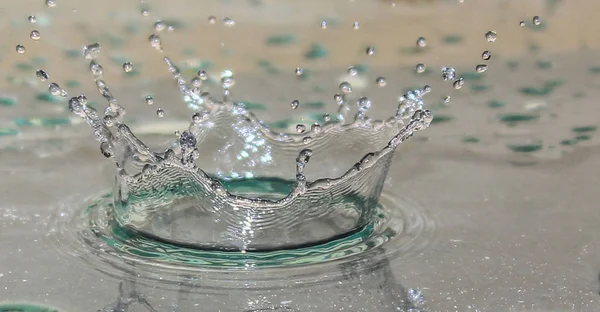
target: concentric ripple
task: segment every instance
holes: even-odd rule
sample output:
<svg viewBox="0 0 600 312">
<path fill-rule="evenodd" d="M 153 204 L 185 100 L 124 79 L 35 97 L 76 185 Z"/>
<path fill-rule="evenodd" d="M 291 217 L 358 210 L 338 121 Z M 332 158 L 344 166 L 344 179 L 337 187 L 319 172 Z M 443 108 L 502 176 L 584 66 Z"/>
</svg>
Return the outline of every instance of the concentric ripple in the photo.
<svg viewBox="0 0 600 312">
<path fill-rule="evenodd" d="M 388 257 L 404 257 L 422 248 L 430 242 L 429 236 L 433 229 L 433 223 L 420 206 L 405 198 L 393 196 L 383 193 L 374 220 L 360 230 L 345 237 L 335 239 L 315 246 L 293 249 L 264 252 L 214 251 L 201 250 L 183 247 L 155 240 L 132 232 L 118 225 L 112 214 L 112 195 L 107 194 L 87 200 L 83 207 L 73 204 L 63 206 L 58 210 L 56 222 L 52 222 L 51 238 L 60 250 L 76 257 L 100 271 L 111 276 L 121 276 L 135 272 L 138 277 L 142 271 L 143 278 L 165 282 L 177 282 L 184 276 L 193 276 L 201 272 L 205 278 L 209 275 L 211 280 L 218 280 L 221 287 L 224 281 L 236 279 L 236 272 L 250 278 L 256 280 L 264 280 L 271 273 L 275 273 L 292 268 L 295 274 L 305 276 L 312 270 L 324 269 L 329 265 L 352 260 L 372 252 L 381 253 Z"/>
</svg>

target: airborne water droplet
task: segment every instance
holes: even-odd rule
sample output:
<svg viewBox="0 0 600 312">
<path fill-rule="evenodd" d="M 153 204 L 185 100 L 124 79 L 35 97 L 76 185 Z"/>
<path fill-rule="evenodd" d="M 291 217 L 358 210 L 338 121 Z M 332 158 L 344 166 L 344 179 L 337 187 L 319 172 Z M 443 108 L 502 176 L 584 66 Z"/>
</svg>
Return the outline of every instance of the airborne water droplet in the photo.
<svg viewBox="0 0 600 312">
<path fill-rule="evenodd" d="M 208 19 L 209 24 L 215 24 L 217 20 L 218 19 L 214 16 L 209 16 Z"/>
<path fill-rule="evenodd" d="M 322 29 L 327 29 L 328 25 L 327 21 L 321 21 L 321 22 L 320 24 Z"/>
<path fill-rule="evenodd" d="M 485 35 L 487 41 L 490 42 L 495 42 L 497 38 L 497 33 L 494 31 L 488 31 Z"/>
<path fill-rule="evenodd" d="M 492 56 L 490 51 L 487 51 L 487 50 L 482 53 L 482 59 L 485 60 L 490 60 Z"/>
<path fill-rule="evenodd" d="M 297 109 L 299 105 L 299 101 L 297 100 L 293 100 L 290 104 L 291 108 L 295 110 L 296 109 Z"/>
<path fill-rule="evenodd" d="M 426 68 L 426 65 L 422 63 L 420 63 L 416 65 L 415 69 L 416 73 L 421 73 L 425 72 Z"/>
<path fill-rule="evenodd" d="M 101 51 L 101 47 L 99 43 L 94 43 L 83 47 L 83 54 L 84 58 L 91 60 L 97 58 L 99 55 Z"/>
<path fill-rule="evenodd" d="M 477 65 L 475 69 L 476 69 L 476 72 L 481 73 L 485 72 L 486 70 L 487 72 L 488 67 L 489 66 L 484 64 L 481 64 Z"/>
<path fill-rule="evenodd" d="M 352 87 L 350 83 L 346 81 L 344 81 L 339 85 L 339 89 L 345 94 L 348 94 L 352 92 Z"/>
<path fill-rule="evenodd" d="M 37 78 L 41 81 L 45 81 L 49 79 L 49 77 L 48 73 L 43 70 L 39 69 L 41 70 L 37 70 L 36 73 Z"/>
<path fill-rule="evenodd" d="M 448 81 L 454 79 L 456 74 L 456 70 L 454 68 L 448 67 L 443 67 L 441 71 L 442 73 L 442 78 L 444 81 Z"/>
<path fill-rule="evenodd" d="M 448 96 L 445 96 L 443 100 L 444 104 L 449 104 L 451 100 L 451 96 L 450 95 L 446 95 Z"/>
<path fill-rule="evenodd" d="M 301 76 L 303 73 L 303 69 L 301 67 L 297 67 L 295 70 L 295 74 L 298 76 Z"/>
<path fill-rule="evenodd" d="M 152 96 L 148 95 L 147 97 L 146 95 L 145 101 L 147 105 L 150 105 L 154 104 L 154 98 Z"/>
<path fill-rule="evenodd" d="M 383 77 L 378 77 L 376 80 L 376 84 L 380 87 L 384 87 L 387 83 L 386 79 Z"/>
<path fill-rule="evenodd" d="M 198 77 L 203 81 L 207 80 L 208 79 L 208 75 L 206 71 L 204 70 L 199 70 L 197 74 Z"/>
<path fill-rule="evenodd" d="M 122 65 L 124 72 L 126 72 L 127 73 L 132 71 L 133 70 L 133 66 L 132 63 L 128 62 L 126 62 Z"/>
<path fill-rule="evenodd" d="M 67 92 L 63 89 L 56 83 L 51 83 L 48 88 L 49 91 L 52 95 L 57 96 L 67 97 Z"/>
<path fill-rule="evenodd" d="M 160 20 L 159 20 L 154 23 L 154 27 L 155 31 L 160 32 L 166 29 L 167 27 L 167 25 L 164 21 Z"/>
<path fill-rule="evenodd" d="M 164 117 L 164 110 L 162 108 L 158 108 L 156 112 L 157 116 L 161 118 Z"/>
<path fill-rule="evenodd" d="M 420 37 L 418 38 L 416 43 L 418 47 L 422 48 L 426 47 L 427 43 L 425 38 L 424 37 Z"/>
<path fill-rule="evenodd" d="M 149 36 L 148 40 L 151 46 L 158 50 L 161 50 L 161 40 L 159 36 L 155 34 L 153 34 Z"/>
<path fill-rule="evenodd" d="M 149 14 L 149 10 L 147 9 L 142 9 L 140 12 L 143 17 L 147 17 Z"/>
<path fill-rule="evenodd" d="M 365 50 L 367 51 L 365 51 L 367 55 L 374 55 L 375 53 L 375 48 L 371 46 L 370 46 Z"/>
<path fill-rule="evenodd" d="M 37 20 L 36 16 L 32 15 L 31 14 L 28 18 L 29 23 L 34 24 L 38 21 Z"/>
<path fill-rule="evenodd" d="M 16 46 L 16 52 L 20 54 L 24 54 L 26 51 L 25 47 L 24 46 L 19 44 L 19 45 Z"/>
<path fill-rule="evenodd" d="M 56 5 L 56 4 L 55 0 L 46 0 L 46 5 L 49 7 L 55 7 Z"/>
<path fill-rule="evenodd" d="M 520 27 L 525 27 L 525 22 L 524 21 L 520 21 L 519 24 Z"/>
<path fill-rule="evenodd" d="M 231 27 L 235 26 L 236 22 L 232 19 L 231 18 L 225 17 L 223 20 L 224 25 L 227 27 Z"/>
<path fill-rule="evenodd" d="M 538 16 L 534 16 L 532 20 L 532 21 L 535 26 L 539 26 L 541 23 L 541 18 Z"/>
<path fill-rule="evenodd" d="M 356 76 L 358 74 L 358 70 L 355 67 L 351 66 L 347 68 L 347 73 L 351 76 Z"/>
<path fill-rule="evenodd" d="M 30 38 L 33 40 L 39 40 L 41 37 L 40 32 L 37 30 L 32 30 L 30 34 Z"/>
<path fill-rule="evenodd" d="M 464 85 L 464 80 L 463 78 L 459 78 L 457 79 L 453 82 L 453 86 L 455 90 L 461 89 Z"/>
<path fill-rule="evenodd" d="M 306 126 L 305 126 L 302 124 L 297 124 L 296 127 L 296 132 L 299 133 L 304 133 L 306 130 Z"/>
<path fill-rule="evenodd" d="M 353 29 L 358 30 L 360 26 L 359 23 L 360 22 L 355 21 L 353 24 Z"/>
<path fill-rule="evenodd" d="M 357 100 L 357 104 L 359 112 L 359 113 L 364 114 L 368 111 L 367 110 L 371 107 L 371 100 L 366 97 L 362 97 Z"/>
</svg>

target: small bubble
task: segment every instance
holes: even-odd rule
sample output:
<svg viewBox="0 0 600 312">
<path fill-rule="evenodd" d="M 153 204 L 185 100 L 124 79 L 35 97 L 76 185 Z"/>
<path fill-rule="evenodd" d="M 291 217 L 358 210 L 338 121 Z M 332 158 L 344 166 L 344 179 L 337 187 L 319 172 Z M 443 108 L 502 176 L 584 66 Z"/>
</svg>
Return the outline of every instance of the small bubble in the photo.
<svg viewBox="0 0 600 312">
<path fill-rule="evenodd" d="M 524 21 L 520 21 L 519 24 L 520 27 L 525 27 L 525 22 Z"/>
<path fill-rule="evenodd" d="M 20 54 L 24 54 L 26 51 L 25 47 L 24 46 L 19 44 L 19 45 L 16 46 L 16 52 Z"/>
<path fill-rule="evenodd" d="M 420 63 L 416 65 L 415 69 L 416 73 L 424 73 L 426 69 L 426 65 L 422 63 Z"/>
<path fill-rule="evenodd" d="M 483 60 L 490 60 L 492 56 L 490 51 L 487 51 L 487 50 L 483 52 L 481 57 L 482 57 Z"/>
<path fill-rule="evenodd" d="M 490 42 L 495 42 L 497 38 L 497 33 L 494 31 L 488 31 L 485 35 L 487 41 Z"/>
<path fill-rule="evenodd" d="M 453 86 L 455 90 L 461 89 L 464 85 L 464 80 L 463 78 L 459 78 L 457 79 L 453 82 Z"/>
<path fill-rule="evenodd" d="M 322 129 L 320 124 L 316 122 L 312 125 L 311 126 L 311 132 L 318 133 L 322 130 L 320 129 Z"/>
<path fill-rule="evenodd" d="M 352 87 L 350 83 L 346 81 L 344 81 L 339 85 L 339 89 L 345 94 L 348 94 L 352 92 Z"/>
<path fill-rule="evenodd" d="M 209 24 L 215 24 L 217 20 L 217 18 L 216 17 L 211 15 L 211 16 L 208 17 L 208 20 Z"/>
<path fill-rule="evenodd" d="M 150 105 L 154 104 L 154 98 L 152 96 L 148 95 L 147 97 L 146 95 L 145 101 L 147 105 Z"/>
<path fill-rule="evenodd" d="M 541 23 L 541 18 L 538 16 L 534 16 L 532 20 L 532 21 L 535 26 L 539 26 Z"/>
<path fill-rule="evenodd" d="M 477 73 L 482 73 L 486 71 L 487 71 L 488 67 L 489 66 L 484 64 L 481 64 L 477 65 L 475 69 Z"/>
<path fill-rule="evenodd" d="M 41 37 L 40 32 L 37 30 L 32 30 L 30 34 L 30 38 L 33 40 L 37 40 L 36 41 L 40 39 Z"/>
<path fill-rule="evenodd" d="M 147 17 L 149 14 L 149 10 L 147 9 L 142 9 L 140 12 L 143 17 Z"/>
<path fill-rule="evenodd" d="M 93 76 L 98 77 L 103 74 L 103 70 L 102 66 L 94 62 L 91 62 L 89 68 L 93 75 Z"/>
<path fill-rule="evenodd" d="M 37 19 L 36 16 L 32 15 L 31 15 L 28 17 L 28 21 L 32 24 L 33 24 L 37 23 Z"/>
<path fill-rule="evenodd" d="M 48 73 L 41 69 L 40 69 L 36 71 L 36 75 L 39 80 L 41 81 L 45 81 L 49 79 L 49 77 Z"/>
<path fill-rule="evenodd" d="M 327 29 L 328 25 L 327 21 L 321 21 L 320 25 L 322 29 Z"/>
<path fill-rule="evenodd" d="M 419 37 L 416 42 L 417 46 L 421 48 L 425 48 L 427 44 L 426 39 L 423 37 Z"/>
<path fill-rule="evenodd" d="M 164 117 L 164 110 L 162 108 L 158 108 L 156 112 L 157 116 L 161 118 Z"/>
<path fill-rule="evenodd" d="M 302 124 L 297 124 L 296 127 L 296 132 L 299 133 L 304 133 L 306 130 L 306 126 L 305 126 Z"/>
<path fill-rule="evenodd" d="M 56 5 L 56 4 L 55 0 L 46 0 L 46 5 L 49 7 L 55 7 Z"/>
<path fill-rule="evenodd" d="M 371 107 L 371 100 L 366 97 L 362 97 L 357 100 L 357 104 L 359 112 L 363 114 Z"/>
<path fill-rule="evenodd" d="M 208 79 L 208 75 L 206 71 L 204 70 L 199 70 L 197 74 L 197 75 L 200 79 L 204 81 Z"/>
<path fill-rule="evenodd" d="M 48 89 L 50 93 L 51 94 L 55 96 L 60 96 L 65 97 L 67 96 L 67 92 L 63 89 L 56 83 L 51 83 L 48 88 Z"/>
<path fill-rule="evenodd" d="M 85 59 L 89 59 L 90 60 L 94 59 L 98 57 L 101 51 L 101 47 L 99 43 L 94 43 L 83 47 L 83 52 L 82 52 Z"/>
<path fill-rule="evenodd" d="M 450 95 L 446 95 L 448 96 L 445 96 L 443 100 L 444 104 L 449 104 L 451 100 L 451 96 Z"/>
<path fill-rule="evenodd" d="M 178 130 L 176 130 L 175 129 L 174 134 L 176 137 L 180 137 L 181 136 L 181 132 Z"/>
<path fill-rule="evenodd" d="M 232 27 L 235 26 L 236 22 L 234 20 L 227 17 L 226 16 L 223 20 L 223 24 L 228 27 Z"/>
<path fill-rule="evenodd" d="M 425 301 L 424 295 L 421 290 L 412 288 L 407 291 L 407 297 L 410 303 L 417 306 L 422 306 Z"/>
<path fill-rule="evenodd" d="M 355 67 L 351 66 L 347 68 L 347 73 L 351 76 L 356 76 L 358 74 L 358 70 Z"/>
<path fill-rule="evenodd" d="M 325 122 L 329 122 L 331 119 L 330 115 L 329 114 L 325 114 L 323 115 L 323 119 Z"/>
<path fill-rule="evenodd" d="M 299 67 L 298 66 L 295 70 L 295 74 L 298 76 L 301 76 L 303 73 L 303 68 Z"/>
<path fill-rule="evenodd" d="M 431 92 L 432 91 L 432 87 L 429 85 L 425 85 L 423 88 L 423 93 L 426 94 Z"/>
<path fill-rule="evenodd" d="M 387 82 L 385 78 L 386 77 L 379 77 L 376 79 L 376 83 L 379 87 L 383 87 L 386 86 Z"/>
<path fill-rule="evenodd" d="M 375 48 L 371 46 L 370 46 L 365 50 L 367 51 L 365 51 L 367 55 L 374 55 L 375 53 Z"/>
<path fill-rule="evenodd" d="M 454 68 L 448 67 L 443 67 L 441 71 L 442 73 L 442 78 L 444 81 L 448 81 L 454 79 L 456 74 L 456 70 Z"/>
<path fill-rule="evenodd" d="M 148 40 L 152 47 L 153 47 L 158 50 L 160 50 L 162 49 L 161 44 L 161 40 L 159 36 L 155 34 L 153 34 L 149 36 Z"/>
<path fill-rule="evenodd" d="M 290 107 L 295 110 L 296 109 L 297 109 L 299 105 L 299 101 L 298 100 L 294 100 L 290 103 Z"/>
<path fill-rule="evenodd" d="M 340 94 L 336 93 L 334 96 L 334 101 L 339 105 L 343 104 L 343 96 Z"/>
<path fill-rule="evenodd" d="M 122 65 L 124 72 L 126 72 L 127 73 L 132 71 L 133 70 L 133 66 L 131 62 L 126 62 Z"/>
<path fill-rule="evenodd" d="M 360 26 L 359 23 L 360 22 L 355 21 L 353 24 L 353 28 L 354 30 L 358 30 Z"/>
<path fill-rule="evenodd" d="M 154 23 L 154 29 L 158 32 L 160 32 L 166 29 L 167 27 L 167 25 L 164 21 L 160 20 L 159 20 Z"/>
</svg>

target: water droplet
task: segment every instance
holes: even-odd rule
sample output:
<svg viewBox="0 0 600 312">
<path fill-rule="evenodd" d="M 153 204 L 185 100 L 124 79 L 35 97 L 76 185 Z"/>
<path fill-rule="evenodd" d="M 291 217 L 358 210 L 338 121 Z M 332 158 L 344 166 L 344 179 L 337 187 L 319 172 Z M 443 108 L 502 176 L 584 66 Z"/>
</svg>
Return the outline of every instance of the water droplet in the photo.
<svg viewBox="0 0 600 312">
<path fill-rule="evenodd" d="M 211 15 L 211 16 L 208 17 L 208 20 L 209 24 L 215 24 L 217 20 L 217 18 L 216 17 Z"/>
<path fill-rule="evenodd" d="M 323 119 L 325 122 L 329 122 L 331 119 L 330 115 L 329 114 L 325 114 L 323 115 Z"/>
<path fill-rule="evenodd" d="M 100 144 L 100 148 L 102 155 L 108 158 L 112 157 L 113 153 L 109 143 L 105 142 L 103 142 Z"/>
<path fill-rule="evenodd" d="M 290 107 L 295 110 L 296 109 L 297 109 L 299 105 L 299 101 L 298 100 L 294 100 L 290 103 Z"/>
<path fill-rule="evenodd" d="M 203 81 L 207 80 L 208 79 L 208 75 L 206 71 L 204 70 L 199 70 L 197 74 L 198 77 Z"/>
<path fill-rule="evenodd" d="M 494 31 L 488 31 L 485 35 L 487 41 L 490 42 L 495 42 L 497 38 L 497 33 Z"/>
<path fill-rule="evenodd" d="M 421 73 L 425 72 L 426 69 L 426 65 L 422 63 L 420 63 L 416 65 L 415 70 L 417 73 Z"/>
<path fill-rule="evenodd" d="M 316 122 L 311 126 L 311 132 L 318 133 L 322 130 L 320 129 L 322 129 L 320 124 Z"/>
<path fill-rule="evenodd" d="M 98 57 L 101 51 L 101 47 L 99 43 L 93 43 L 84 47 L 82 52 L 85 59 L 89 59 L 90 60 L 94 59 Z"/>
<path fill-rule="evenodd" d="M 39 69 L 41 70 L 37 70 L 36 73 L 37 78 L 41 81 L 45 81 L 49 79 L 49 77 L 48 73 L 43 70 Z"/>
<path fill-rule="evenodd" d="M 346 81 L 344 81 L 339 85 L 339 89 L 345 94 L 348 94 L 352 92 L 352 87 L 350 83 Z"/>
<path fill-rule="evenodd" d="M 533 24 L 537 26 L 539 26 L 541 23 L 541 18 L 538 16 L 534 16 L 532 20 Z"/>
<path fill-rule="evenodd" d="M 487 71 L 488 67 L 489 66 L 484 64 L 481 64 L 477 65 L 475 69 L 477 73 L 482 73 L 486 71 Z"/>
<path fill-rule="evenodd" d="M 343 98 L 341 94 L 336 93 L 334 96 L 334 101 L 339 105 L 343 104 Z"/>
<path fill-rule="evenodd" d="M 351 66 L 347 68 L 347 73 L 352 76 L 356 76 L 358 74 L 358 70 L 355 67 Z"/>
<path fill-rule="evenodd" d="M 407 291 L 407 297 L 410 302 L 414 305 L 418 306 L 422 305 L 425 301 L 424 295 L 421 290 L 412 288 Z"/>
<path fill-rule="evenodd" d="M 128 62 L 124 62 L 122 66 L 124 71 L 127 73 L 132 71 L 133 70 L 133 66 L 132 63 Z"/>
<path fill-rule="evenodd" d="M 231 27 L 235 26 L 236 22 L 234 20 L 227 17 L 226 16 L 223 20 L 224 25 L 227 27 Z"/>
<path fill-rule="evenodd" d="M 483 60 L 490 60 L 492 56 L 491 52 L 486 50 L 486 51 L 483 52 L 481 57 L 482 57 Z"/>
<path fill-rule="evenodd" d="M 360 22 L 355 21 L 353 24 L 353 28 L 354 30 L 358 30 L 360 26 L 359 23 Z"/>
<path fill-rule="evenodd" d="M 432 91 L 432 87 L 429 85 L 425 85 L 423 88 L 423 94 L 426 94 L 431 92 Z"/>
<path fill-rule="evenodd" d="M 375 48 L 371 46 L 369 46 L 366 50 L 366 54 L 369 55 L 374 55 L 375 53 Z"/>
<path fill-rule="evenodd" d="M 164 117 L 164 110 L 162 108 L 158 108 L 156 112 L 157 116 L 161 118 Z"/>
<path fill-rule="evenodd" d="M 423 37 L 419 37 L 416 42 L 416 43 L 418 47 L 422 48 L 426 47 L 427 43 L 425 38 Z"/>
<path fill-rule="evenodd" d="M 446 95 L 448 96 L 445 96 L 443 100 L 444 104 L 449 104 L 451 100 L 451 96 L 450 95 Z"/>
<path fill-rule="evenodd" d="M 32 15 L 31 15 L 28 17 L 28 21 L 32 24 L 33 24 L 37 23 L 37 19 L 36 16 Z"/>
<path fill-rule="evenodd" d="M 196 146 L 197 141 L 195 137 L 192 133 L 188 131 L 184 131 L 181 135 L 179 139 L 180 146 L 184 148 L 192 148 Z"/>
<path fill-rule="evenodd" d="M 161 44 L 161 40 L 159 36 L 155 34 L 153 34 L 149 36 L 148 40 L 151 46 L 156 49 L 159 50 L 161 50 L 162 49 Z"/>
<path fill-rule="evenodd" d="M 166 29 L 167 27 L 167 25 L 164 21 L 160 20 L 159 20 L 154 23 L 154 29 L 158 32 L 160 32 Z"/>
<path fill-rule="evenodd" d="M 147 105 L 150 105 L 154 104 L 154 98 L 152 96 L 148 95 L 147 97 L 146 95 L 145 101 Z"/>
<path fill-rule="evenodd" d="M 51 83 L 48 88 L 48 89 L 50 93 L 51 94 L 55 96 L 60 96 L 65 97 L 67 96 L 67 92 L 63 89 L 56 83 Z"/>
<path fill-rule="evenodd" d="M 33 40 L 39 40 L 41 37 L 40 32 L 37 30 L 32 30 L 30 34 L 30 38 Z"/>
<path fill-rule="evenodd" d="M 26 51 L 25 47 L 24 46 L 19 44 L 19 45 L 16 46 L 16 52 L 20 54 L 24 54 Z"/>
<path fill-rule="evenodd" d="M 199 114 L 201 113 L 194 113 L 192 117 L 192 121 L 195 123 L 200 123 L 200 122 L 202 119 L 201 115 Z"/>
<path fill-rule="evenodd" d="M 442 73 L 442 78 L 444 81 L 448 81 L 454 79 L 456 74 L 456 70 L 454 68 L 448 67 L 443 67 L 441 71 Z"/>
<path fill-rule="evenodd" d="M 453 86 L 455 90 L 461 89 L 464 85 L 464 80 L 463 78 L 459 78 L 457 79 L 453 82 Z"/>
<path fill-rule="evenodd" d="M 367 112 L 367 111 L 371 106 L 371 100 L 366 97 L 362 97 L 357 100 L 357 104 L 359 112 L 359 113 L 363 114 Z"/>
<path fill-rule="evenodd" d="M 143 17 L 147 17 L 149 14 L 149 10 L 147 9 L 142 9 L 140 12 Z"/>
<path fill-rule="evenodd" d="M 49 7 L 55 7 L 56 5 L 56 4 L 55 0 L 46 0 L 46 5 Z"/>
<path fill-rule="evenodd" d="M 383 77 L 378 77 L 376 80 L 376 84 L 380 87 L 384 87 L 387 83 L 386 79 Z"/>
<path fill-rule="evenodd" d="M 327 21 L 321 21 L 320 25 L 322 29 L 327 29 L 328 25 Z"/>
<path fill-rule="evenodd" d="M 304 133 L 306 131 L 306 127 L 302 124 L 297 124 L 296 127 L 296 132 L 299 133 Z"/>
<path fill-rule="evenodd" d="M 520 27 L 525 27 L 525 22 L 524 21 L 520 21 L 519 24 Z"/>
<path fill-rule="evenodd" d="M 89 68 L 92 73 L 92 74 L 94 77 L 98 77 L 102 75 L 103 74 L 103 70 L 102 66 L 94 62 L 91 62 Z"/>
<path fill-rule="evenodd" d="M 295 70 L 295 74 L 298 76 L 301 76 L 303 73 L 303 69 L 301 67 L 297 67 Z"/>
<path fill-rule="evenodd" d="M 103 119 L 105 124 L 109 127 L 113 126 L 115 122 L 115 118 L 114 117 L 110 115 L 106 115 Z"/>
</svg>

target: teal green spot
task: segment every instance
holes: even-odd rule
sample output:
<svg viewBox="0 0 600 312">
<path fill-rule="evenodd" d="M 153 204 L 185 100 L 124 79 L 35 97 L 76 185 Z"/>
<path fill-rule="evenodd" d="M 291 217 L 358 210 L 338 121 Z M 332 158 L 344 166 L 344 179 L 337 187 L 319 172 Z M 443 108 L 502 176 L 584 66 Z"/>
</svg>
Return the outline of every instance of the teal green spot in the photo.
<svg viewBox="0 0 600 312">
<path fill-rule="evenodd" d="M 247 109 L 250 110 L 267 110 L 267 107 L 263 104 L 254 102 L 244 101 L 240 103 Z"/>
<path fill-rule="evenodd" d="M 545 96 L 549 94 L 554 91 L 554 89 L 562 84 L 562 82 L 560 81 L 550 81 L 545 83 L 543 83 L 545 84 L 539 87 L 535 87 L 529 86 L 519 88 L 519 92 L 525 95 L 532 96 Z"/>
<path fill-rule="evenodd" d="M 184 50 L 183 48 L 182 54 L 186 56 L 193 56 L 197 55 L 197 53 L 195 49 L 191 48 L 185 48 Z"/>
<path fill-rule="evenodd" d="M 184 29 L 188 27 L 186 22 L 182 20 L 164 20 L 165 23 L 169 26 L 171 26 L 175 28 L 176 29 Z"/>
<path fill-rule="evenodd" d="M 229 57 L 233 55 L 233 50 L 228 48 L 222 48 L 221 50 L 221 54 L 226 57 Z"/>
<path fill-rule="evenodd" d="M 31 64 L 27 63 L 18 63 L 14 66 L 19 70 L 24 71 L 29 71 L 33 70 L 33 66 Z"/>
<path fill-rule="evenodd" d="M 535 115 L 521 114 L 504 114 L 499 117 L 499 121 L 501 122 L 512 123 L 528 121 L 536 120 L 540 117 Z"/>
<path fill-rule="evenodd" d="M 0 312 L 60 312 L 55 308 L 44 306 L 40 306 L 32 304 L 24 303 L 0 303 Z"/>
<path fill-rule="evenodd" d="M 17 135 L 19 132 L 19 130 L 11 128 L 0 128 L 0 136 L 10 136 Z"/>
<path fill-rule="evenodd" d="M 258 61 L 258 65 L 259 67 L 264 69 L 267 73 L 272 74 L 276 74 L 280 72 L 281 71 L 270 62 L 270 61 L 262 59 Z"/>
<path fill-rule="evenodd" d="M 600 66 L 595 66 L 590 68 L 589 67 L 589 71 L 592 73 L 596 74 L 600 74 Z"/>
<path fill-rule="evenodd" d="M 424 52 L 427 51 L 428 48 L 426 47 L 422 48 L 417 46 L 412 46 L 408 47 L 405 47 L 401 48 L 400 52 L 403 54 L 419 54 Z"/>
<path fill-rule="evenodd" d="M 210 70 L 214 68 L 216 63 L 210 60 L 204 60 L 200 62 L 199 65 L 195 66 L 193 69 L 197 71 L 200 70 Z"/>
<path fill-rule="evenodd" d="M 299 76 L 298 77 L 299 80 L 305 81 L 311 78 L 312 76 L 312 71 L 308 69 L 304 68 L 302 74 Z"/>
<path fill-rule="evenodd" d="M 327 90 L 326 89 L 318 85 L 316 85 L 312 87 L 313 91 L 313 92 L 318 93 L 323 93 Z"/>
<path fill-rule="evenodd" d="M 476 137 L 470 136 L 466 136 L 468 137 L 465 137 L 461 140 L 465 143 L 476 143 L 480 142 L 480 139 Z"/>
<path fill-rule="evenodd" d="M 127 57 L 119 55 L 112 55 L 108 58 L 115 64 L 121 66 L 125 63 L 129 61 Z"/>
<path fill-rule="evenodd" d="M 35 98 L 36 100 L 46 102 L 53 103 L 57 103 L 61 102 L 61 98 L 52 95 L 48 93 L 40 93 L 35 96 Z"/>
<path fill-rule="evenodd" d="M 487 102 L 488 106 L 488 107 L 493 108 L 501 108 L 505 106 L 506 104 L 505 102 L 498 100 L 491 100 Z"/>
<path fill-rule="evenodd" d="M 483 78 L 483 74 L 482 73 L 472 72 L 466 72 L 461 75 L 461 77 L 466 81 L 477 81 Z"/>
<path fill-rule="evenodd" d="M 35 65 L 42 65 L 46 64 L 46 59 L 42 57 L 34 57 L 31 59 L 31 63 Z"/>
<path fill-rule="evenodd" d="M 536 25 L 531 22 L 529 23 L 527 23 L 527 28 L 528 28 L 534 31 L 544 31 L 547 27 L 547 21 L 541 21 L 543 22 L 539 25 Z"/>
<path fill-rule="evenodd" d="M 42 126 L 55 126 L 70 125 L 71 123 L 70 119 L 68 118 L 44 118 L 46 119 L 42 119 L 41 122 Z"/>
<path fill-rule="evenodd" d="M 521 145 L 508 145 L 508 148 L 514 152 L 524 153 L 528 153 L 538 151 L 542 149 L 542 144 L 523 144 Z"/>
<path fill-rule="evenodd" d="M 66 87 L 71 88 L 75 88 L 80 86 L 82 84 L 78 81 L 74 80 L 67 80 L 65 83 Z"/>
<path fill-rule="evenodd" d="M 583 141 L 590 140 L 591 138 L 591 136 L 587 135 L 578 135 L 580 136 L 576 136 L 575 139 L 579 141 Z"/>
<path fill-rule="evenodd" d="M 575 139 L 565 139 L 560 142 L 561 145 L 565 145 L 568 146 L 577 144 L 579 142 Z"/>
<path fill-rule="evenodd" d="M 137 34 L 140 32 L 140 28 L 138 24 L 133 22 L 128 22 L 125 28 L 126 33 L 131 34 Z"/>
<path fill-rule="evenodd" d="M 33 126 L 33 122 L 29 119 L 23 118 L 16 118 L 15 117 L 14 122 L 17 127 L 24 127 Z"/>
<path fill-rule="evenodd" d="M 519 66 L 519 62 L 514 60 L 513 60 L 507 62 L 507 67 L 512 70 L 518 69 L 516 68 Z"/>
<path fill-rule="evenodd" d="M 6 97 L 0 97 L 0 106 L 4 106 L 7 107 L 16 105 L 17 101 L 16 98 Z"/>
<path fill-rule="evenodd" d="M 431 123 L 432 124 L 438 124 L 448 122 L 454 119 L 453 117 L 448 115 L 445 115 L 435 114 Z"/>
<path fill-rule="evenodd" d="M 65 56 L 69 58 L 76 58 L 82 56 L 82 52 L 79 50 L 73 49 L 69 49 L 64 51 Z"/>
<path fill-rule="evenodd" d="M 550 13 L 554 13 L 555 12 L 558 5 L 562 3 L 562 0 L 546 0 L 546 3 L 547 9 Z"/>
<path fill-rule="evenodd" d="M 270 126 L 271 128 L 280 129 L 287 129 L 294 121 L 290 119 L 284 119 L 286 120 L 282 120 L 271 123 Z"/>
<path fill-rule="evenodd" d="M 313 44 L 307 52 L 305 53 L 304 57 L 307 59 L 314 59 L 323 58 L 327 56 L 328 52 L 325 47 L 319 44 Z"/>
<path fill-rule="evenodd" d="M 528 48 L 530 52 L 537 52 L 541 50 L 541 47 L 538 43 L 532 42 L 530 44 L 529 42 Z"/>
<path fill-rule="evenodd" d="M 597 127 L 595 126 L 583 126 L 579 127 L 576 127 L 572 128 L 573 133 L 574 132 L 579 133 L 593 132 L 597 130 Z"/>
<path fill-rule="evenodd" d="M 479 93 L 487 91 L 493 87 L 491 85 L 479 84 L 474 84 L 469 88 L 475 93 Z"/>
<path fill-rule="evenodd" d="M 109 33 L 106 33 L 102 35 L 101 40 L 92 40 L 102 42 L 100 41 L 105 41 L 107 42 L 109 47 L 114 48 L 118 48 L 123 46 L 126 42 L 126 40 L 122 38 Z"/>
<path fill-rule="evenodd" d="M 453 34 L 452 35 L 448 35 L 443 37 L 442 40 L 445 44 L 458 44 L 462 42 L 463 41 L 463 37 L 459 35 Z"/>
<path fill-rule="evenodd" d="M 97 108 L 99 103 L 94 101 L 89 101 L 87 104 L 87 106 L 94 108 Z"/>
<path fill-rule="evenodd" d="M 276 46 L 280 46 L 292 44 L 296 42 L 296 37 L 292 34 L 277 34 L 279 35 L 274 35 L 269 37 L 265 40 L 267 45 Z"/>
<path fill-rule="evenodd" d="M 324 102 L 320 101 L 317 101 L 313 102 L 307 102 L 301 105 L 304 107 L 306 107 L 312 109 L 320 109 L 325 107 L 326 105 Z"/>
<path fill-rule="evenodd" d="M 553 63 L 550 61 L 545 61 L 541 60 L 537 62 L 537 64 L 538 68 L 543 69 L 549 69 L 553 67 Z"/>
<path fill-rule="evenodd" d="M 367 72 L 368 70 L 368 66 L 364 64 L 357 64 L 353 65 L 353 67 L 356 71 L 359 74 L 363 74 Z"/>
<path fill-rule="evenodd" d="M 140 75 L 141 73 L 140 69 L 138 67 L 134 67 L 131 71 L 127 72 L 123 71 L 123 74 L 127 77 L 135 77 Z"/>
</svg>

